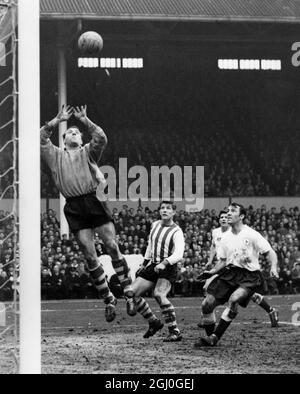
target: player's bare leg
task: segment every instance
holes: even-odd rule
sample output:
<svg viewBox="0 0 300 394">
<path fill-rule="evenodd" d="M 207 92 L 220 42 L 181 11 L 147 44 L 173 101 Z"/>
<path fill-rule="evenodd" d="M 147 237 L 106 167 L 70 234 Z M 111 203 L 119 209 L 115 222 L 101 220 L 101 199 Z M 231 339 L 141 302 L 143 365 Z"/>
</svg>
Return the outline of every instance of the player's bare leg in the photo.
<svg viewBox="0 0 300 394">
<path fill-rule="evenodd" d="M 258 293 L 253 293 L 255 294 L 251 297 L 252 301 L 258 305 L 268 313 L 272 327 L 278 327 L 279 325 L 279 314 L 277 310 L 273 307 L 269 305 L 270 304 L 266 301 L 265 297 Z"/>
<path fill-rule="evenodd" d="M 152 337 L 157 332 L 163 328 L 164 324 L 156 316 L 152 311 L 149 305 L 144 298 L 140 297 L 145 293 L 153 288 L 154 286 L 153 282 L 148 281 L 142 278 L 138 277 L 132 284 L 132 288 L 135 295 L 134 299 L 137 310 L 137 312 L 141 314 L 149 323 L 149 327 L 147 331 L 143 337 L 146 338 Z"/>
<path fill-rule="evenodd" d="M 106 319 L 109 322 L 113 321 L 116 316 L 115 307 L 117 300 L 111 292 L 108 286 L 103 268 L 98 260 L 95 249 L 94 242 L 94 234 L 93 230 L 89 229 L 79 230 L 76 234 L 76 238 L 78 243 L 82 250 L 87 262 L 89 271 L 101 298 L 103 298 L 106 305 L 105 313 Z"/>
<path fill-rule="evenodd" d="M 178 327 L 176 320 L 176 316 L 174 307 L 168 299 L 167 296 L 171 289 L 171 283 L 166 279 L 160 278 L 157 283 L 154 290 L 154 296 L 160 307 L 164 318 L 167 325 L 168 325 L 169 333 L 168 337 L 163 342 L 176 342 L 181 340 L 182 336 Z"/>
<path fill-rule="evenodd" d="M 214 296 L 208 293 L 202 303 L 201 310 L 202 308 L 201 325 L 201 327 L 199 322 L 198 326 L 205 329 L 207 335 L 210 336 L 214 331 L 216 327 L 216 319 L 214 311 L 217 305 L 217 304 L 216 300 Z"/>
<path fill-rule="evenodd" d="M 218 277 L 218 275 L 213 275 L 212 277 L 206 280 L 204 286 L 203 285 L 204 297 L 205 297 L 202 303 L 202 310 L 201 319 L 197 326 L 206 330 L 207 335 L 211 335 L 213 332 L 215 328 L 215 321 L 216 323 L 215 316 L 213 310 L 214 310 L 216 306 L 214 297 L 206 292 L 209 285 L 212 281 Z"/>
<path fill-rule="evenodd" d="M 124 292 L 125 298 L 126 298 L 127 312 L 130 316 L 134 316 L 136 313 L 136 309 L 133 297 L 134 294 L 132 290 L 132 280 L 130 276 L 130 271 L 127 263 L 120 251 L 116 241 L 115 240 L 115 229 L 114 224 L 111 222 L 104 225 L 97 229 L 97 231 L 104 244 L 104 245 L 112 259 L 112 265 L 117 275 Z"/>
<path fill-rule="evenodd" d="M 209 336 L 201 338 L 202 346 L 215 346 L 224 334 L 227 329 L 231 323 L 236 317 L 238 313 L 238 307 L 239 303 L 246 299 L 249 295 L 247 290 L 243 288 L 239 287 L 230 297 L 228 303 L 228 307 L 224 311 L 218 324 L 213 334 Z"/>
</svg>

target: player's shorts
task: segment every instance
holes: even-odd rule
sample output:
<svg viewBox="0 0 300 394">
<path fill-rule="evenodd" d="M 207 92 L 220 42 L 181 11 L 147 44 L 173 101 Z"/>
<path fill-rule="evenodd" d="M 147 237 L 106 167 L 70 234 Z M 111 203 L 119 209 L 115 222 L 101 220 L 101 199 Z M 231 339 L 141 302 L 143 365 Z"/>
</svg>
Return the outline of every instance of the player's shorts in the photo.
<svg viewBox="0 0 300 394">
<path fill-rule="evenodd" d="M 266 279 L 262 273 L 260 271 L 261 279 L 261 283 L 262 281 L 260 288 L 256 290 L 256 292 L 262 295 L 264 295 L 268 294 L 268 285 Z"/>
<path fill-rule="evenodd" d="M 203 287 L 203 291 L 204 290 L 206 291 L 211 282 L 217 278 L 218 276 L 218 274 L 216 274 L 214 275 L 208 279 L 206 281 Z"/>
<path fill-rule="evenodd" d="M 68 198 L 66 200 L 66 204 L 64 208 L 64 212 L 71 231 L 75 233 L 80 230 L 85 229 L 89 229 L 96 228 L 103 225 L 113 221 L 111 214 L 105 202 L 100 201 L 97 197 L 95 192 L 90 194 L 88 194 L 76 197 Z"/>
<path fill-rule="evenodd" d="M 248 304 L 253 294 L 261 289 L 262 283 L 262 276 L 260 271 L 250 271 L 246 269 L 232 266 L 229 266 L 220 271 L 219 275 L 211 282 L 207 288 L 207 293 L 213 295 L 218 303 L 218 304 L 222 304 L 226 303 L 229 299 L 232 293 L 240 287 L 245 289 L 248 293 L 248 297 L 239 304 L 243 307 L 246 307 Z"/>
<path fill-rule="evenodd" d="M 155 264 L 151 264 L 146 267 L 142 269 L 140 273 L 136 276 L 142 278 L 155 284 L 157 283 L 158 279 L 162 279 L 160 278 L 167 279 L 170 283 L 174 283 L 176 279 L 177 275 L 177 264 L 173 265 L 169 265 L 162 271 L 158 274 L 154 271 L 154 269 L 156 265 Z"/>
</svg>

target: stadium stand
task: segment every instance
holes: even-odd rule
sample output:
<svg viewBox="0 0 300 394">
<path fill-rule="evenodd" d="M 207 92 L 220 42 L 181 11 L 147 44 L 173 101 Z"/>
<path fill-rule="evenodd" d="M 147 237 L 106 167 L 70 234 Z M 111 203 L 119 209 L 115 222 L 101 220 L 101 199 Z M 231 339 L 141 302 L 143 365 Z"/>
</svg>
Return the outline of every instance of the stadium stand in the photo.
<svg viewBox="0 0 300 394">
<path fill-rule="evenodd" d="M 179 135 L 174 133 L 172 148 L 163 143 L 165 137 L 163 133 L 158 134 L 155 143 L 155 147 L 148 150 L 146 141 L 152 137 L 146 134 L 131 131 L 116 133 L 113 138 L 118 139 L 118 144 L 123 147 L 119 157 L 130 157 L 129 165 L 142 165 L 148 168 L 153 164 L 160 166 L 186 165 L 190 162 L 196 165 L 205 165 L 205 197 L 250 196 L 300 196 L 299 165 L 300 161 L 299 152 L 295 148 L 297 141 L 286 144 L 283 154 L 279 155 L 276 152 L 276 146 L 280 147 L 280 141 L 273 142 L 274 148 L 263 153 L 258 149 L 255 141 L 255 147 L 258 157 L 251 160 L 247 156 L 245 152 L 241 147 L 235 145 L 228 135 L 224 136 L 219 144 L 215 145 L 216 135 L 212 134 L 193 140 L 192 138 L 187 142 L 186 138 L 180 139 Z M 58 192 L 45 168 L 43 168 L 42 177 L 42 198 L 58 198 Z M 110 158 L 103 162 L 107 165 L 112 165 L 118 172 L 119 159 L 113 160 L 114 156 L 113 149 L 109 147 L 103 157 Z M 264 145 L 263 139 L 256 138 L 259 146 Z M 128 155 L 128 140 L 130 134 L 130 155 Z M 260 162 L 260 171 L 255 170 L 254 162 L 256 167 Z M 5 188 L 5 178 L 1 187 Z M 292 155 L 288 152 L 295 151 Z"/>
<path fill-rule="evenodd" d="M 60 237 L 59 222 L 56 216 L 56 212 L 51 209 L 41 215 L 41 265 L 42 295 L 43 299 L 88 298 L 93 298 L 97 297 L 94 287 L 87 271 L 84 258 L 77 243 L 72 236 L 68 240 L 66 235 Z M 255 210 L 251 205 L 247 210 L 246 223 L 258 231 L 269 240 L 278 256 L 279 266 L 279 281 L 275 280 L 269 276 L 268 264 L 262 256 L 260 261 L 263 273 L 267 281 L 269 294 L 292 294 L 300 292 L 300 215 L 299 207 L 287 209 L 283 207 L 279 210 L 272 208 L 267 210 L 265 206 Z M 184 257 L 178 268 L 178 275 L 177 280 L 172 290 L 173 295 L 181 296 L 202 295 L 202 286 L 196 279 L 208 260 L 211 241 L 211 230 L 218 226 L 217 212 L 206 210 L 199 213 L 187 213 L 183 211 L 179 211 L 175 219 L 184 232 L 186 243 Z M 113 214 L 118 235 L 118 241 L 123 255 L 144 254 L 147 243 L 147 236 L 152 222 L 158 218 L 158 211 L 151 211 L 147 208 L 134 210 L 124 206 L 120 212 L 114 209 Z M 18 267 L 18 255 L 13 256 L 13 238 L 9 236 L 13 223 L 13 218 L 8 218 L 2 222 L 0 230 L 0 284 L 5 284 L 0 293 L 0 300 L 11 299 L 12 295 L 12 264 L 15 260 Z M 99 256 L 106 253 L 97 235 L 94 242 Z M 121 295 L 115 278 L 111 276 L 111 285 L 118 295 Z M 0 221 L 8 214 L 2 210 L 0 214 Z"/>
<path fill-rule="evenodd" d="M 256 131 L 239 132 L 239 138 L 235 138 L 233 133 L 231 134 L 224 130 L 216 128 L 208 132 L 192 130 L 183 133 L 179 130 L 167 127 L 162 130 L 158 130 L 150 133 L 146 130 L 122 129 L 116 129 L 110 133 L 110 143 L 104 153 L 102 163 L 113 167 L 118 171 L 120 157 L 128 158 L 128 166 L 140 165 L 150 169 L 151 165 L 161 166 L 166 165 L 170 167 L 177 165 L 182 167 L 188 165 L 205 166 L 205 197 L 256 196 L 300 196 L 300 151 L 294 148 L 300 144 L 299 133 L 289 132 L 289 138 L 286 138 L 286 131 L 274 133 L 260 133 Z M 42 198 L 58 198 L 58 193 L 46 168 L 42 164 Z M 4 191 L 6 179 L 1 186 Z M 172 141 L 171 145 L 165 141 Z M 118 151 L 114 147 L 118 145 Z"/>
</svg>

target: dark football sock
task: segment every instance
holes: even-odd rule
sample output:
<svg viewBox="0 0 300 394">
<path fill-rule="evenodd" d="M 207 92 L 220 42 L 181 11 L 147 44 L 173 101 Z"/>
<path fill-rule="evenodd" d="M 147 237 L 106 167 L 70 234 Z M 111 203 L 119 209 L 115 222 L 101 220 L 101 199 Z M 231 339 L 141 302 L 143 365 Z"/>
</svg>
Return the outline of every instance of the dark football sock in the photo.
<svg viewBox="0 0 300 394">
<path fill-rule="evenodd" d="M 261 294 L 257 293 L 254 293 L 252 297 L 251 296 L 252 301 L 256 303 L 258 305 L 268 313 L 270 313 L 273 309 L 268 303 L 265 298 Z"/>
<path fill-rule="evenodd" d="M 214 334 L 220 339 L 223 335 L 229 326 L 231 322 L 232 321 L 226 321 L 221 318 L 217 327 L 215 330 Z"/>
<path fill-rule="evenodd" d="M 216 325 L 214 322 L 213 324 L 205 325 L 204 324 L 204 329 L 207 335 L 208 336 L 212 335 L 214 333 L 216 326 Z"/>
<path fill-rule="evenodd" d="M 211 313 L 206 313 L 206 314 L 202 312 L 203 327 L 206 332 L 207 335 L 209 336 L 214 333 L 216 326 L 216 319 L 214 311 Z"/>
<path fill-rule="evenodd" d="M 264 296 L 262 300 L 258 305 L 268 313 L 270 313 L 272 310 L 273 309 L 268 303 L 265 299 Z"/>
</svg>

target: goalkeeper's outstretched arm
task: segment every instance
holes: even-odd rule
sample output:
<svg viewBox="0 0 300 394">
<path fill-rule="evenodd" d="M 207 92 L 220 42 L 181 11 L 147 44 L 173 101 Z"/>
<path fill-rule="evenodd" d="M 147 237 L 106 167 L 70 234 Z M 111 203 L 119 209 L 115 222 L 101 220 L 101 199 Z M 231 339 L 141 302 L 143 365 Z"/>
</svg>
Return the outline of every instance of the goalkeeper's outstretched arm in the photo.
<svg viewBox="0 0 300 394">
<path fill-rule="evenodd" d="M 45 145 L 48 143 L 48 139 L 51 137 L 53 130 L 57 127 L 59 123 L 64 122 L 69 120 L 73 113 L 73 107 L 63 105 L 57 116 L 47 123 L 40 129 L 40 133 L 41 145 Z"/>
</svg>

